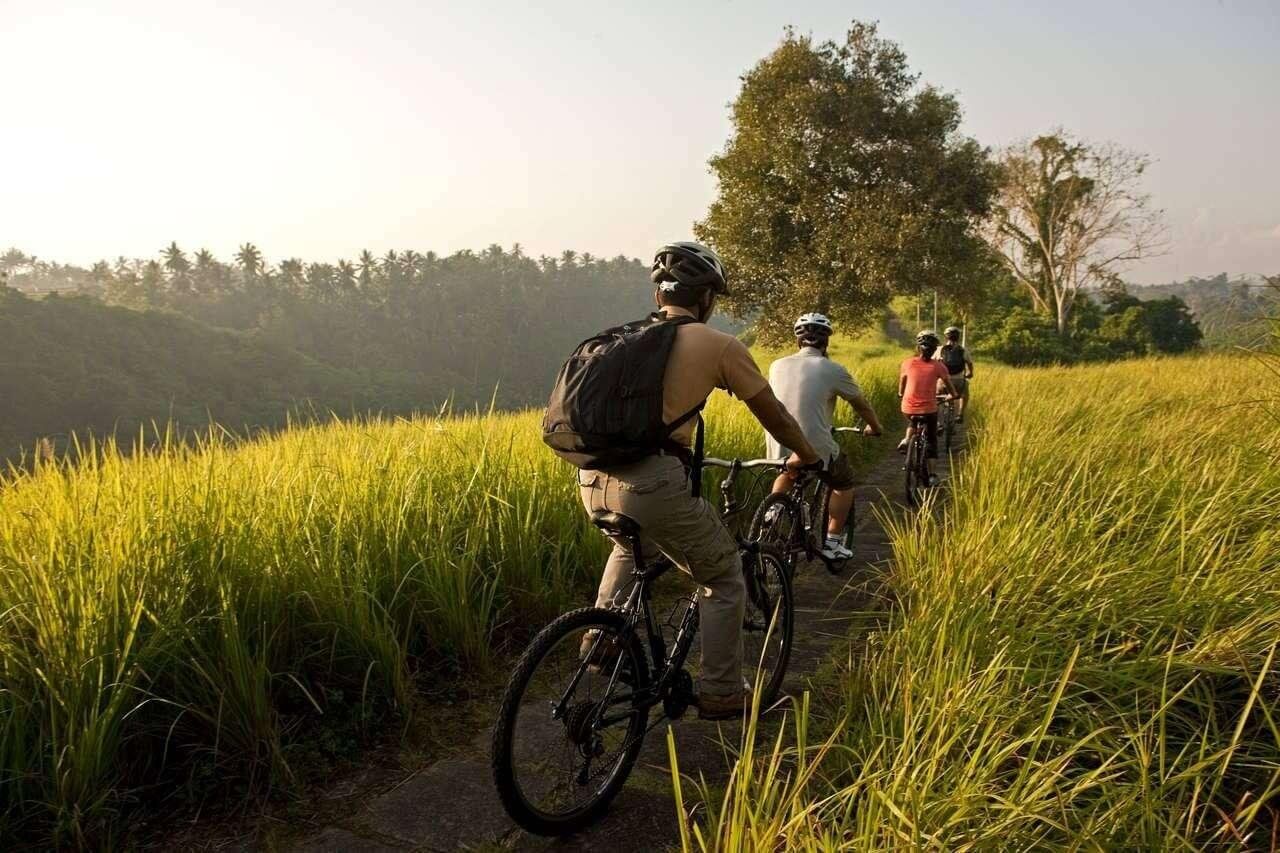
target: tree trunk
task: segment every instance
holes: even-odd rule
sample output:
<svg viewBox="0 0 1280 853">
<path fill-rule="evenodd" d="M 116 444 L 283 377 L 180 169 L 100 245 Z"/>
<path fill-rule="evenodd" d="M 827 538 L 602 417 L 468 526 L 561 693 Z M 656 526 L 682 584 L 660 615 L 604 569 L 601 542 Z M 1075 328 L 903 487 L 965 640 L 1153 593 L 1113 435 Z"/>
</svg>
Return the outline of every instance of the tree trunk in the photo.
<svg viewBox="0 0 1280 853">
<path fill-rule="evenodd" d="M 1068 336 L 1069 332 L 1068 324 L 1072 302 L 1062 293 L 1055 294 L 1056 310 L 1056 322 L 1059 335 L 1064 338 Z"/>
</svg>

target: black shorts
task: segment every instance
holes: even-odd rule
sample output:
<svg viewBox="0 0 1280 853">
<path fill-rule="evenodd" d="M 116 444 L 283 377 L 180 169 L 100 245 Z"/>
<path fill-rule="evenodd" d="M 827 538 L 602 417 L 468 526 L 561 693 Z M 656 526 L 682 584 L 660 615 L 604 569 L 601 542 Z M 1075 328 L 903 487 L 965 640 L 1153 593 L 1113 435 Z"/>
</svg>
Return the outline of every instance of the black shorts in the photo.
<svg viewBox="0 0 1280 853">
<path fill-rule="evenodd" d="M 855 483 L 854 472 L 846 454 L 841 450 L 829 463 L 826 469 L 825 476 L 826 483 L 835 491 L 846 491 L 854 487 Z"/>
<path fill-rule="evenodd" d="M 914 421 L 923 421 L 928 454 L 929 458 L 936 459 L 938 455 L 938 442 L 937 438 L 938 428 L 938 413 L 917 414 L 907 416 Z"/>
</svg>

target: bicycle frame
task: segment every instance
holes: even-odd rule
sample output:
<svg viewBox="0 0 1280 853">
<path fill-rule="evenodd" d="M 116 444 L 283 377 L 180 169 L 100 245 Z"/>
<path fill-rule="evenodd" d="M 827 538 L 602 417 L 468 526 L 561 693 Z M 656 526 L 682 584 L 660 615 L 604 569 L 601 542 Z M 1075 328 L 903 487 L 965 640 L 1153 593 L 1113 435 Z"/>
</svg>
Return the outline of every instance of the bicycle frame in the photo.
<svg viewBox="0 0 1280 853">
<path fill-rule="evenodd" d="M 639 542 L 629 537 L 611 535 L 615 540 L 622 539 L 634 554 L 633 583 L 621 610 L 625 617 L 625 630 L 636 633 L 642 623 L 649 654 L 657 669 L 652 684 L 634 685 L 631 692 L 613 695 L 622 667 L 622 656 L 616 661 L 605 691 L 609 705 L 628 704 L 632 709 L 616 715 L 602 716 L 595 723 L 601 727 L 621 722 L 633 713 L 637 704 L 646 710 L 664 702 L 674 687 L 674 681 L 682 672 L 699 626 L 699 605 L 697 595 L 693 596 L 681 617 L 669 650 L 661 628 L 657 625 L 652 606 L 651 584 L 674 566 L 664 554 L 654 566 L 647 565 Z M 729 468 L 729 474 L 721 483 L 723 518 L 738 510 L 731 489 L 740 470 L 766 467 L 785 468 L 785 460 L 725 460 L 706 458 L 703 465 Z M 553 719 L 562 719 L 569 701 L 603 638 L 598 635 L 553 709 Z M 759 600 L 755 576 L 747 571 L 744 575 L 748 600 Z M 756 543 L 735 536 L 741 550 L 753 552 L 758 550 Z M 805 471 L 795 484 L 800 489 L 808 482 Z"/>
<path fill-rule="evenodd" d="M 626 629 L 633 632 L 642 621 L 652 661 L 662 662 L 655 681 L 645 685 L 634 685 L 631 693 L 613 694 L 623 665 L 621 655 L 615 663 L 605 690 L 610 705 L 626 703 L 631 706 L 638 704 L 646 709 L 660 704 L 666 696 L 677 673 L 682 671 L 698 625 L 698 599 L 693 597 L 682 616 L 669 653 L 661 629 L 657 626 L 651 605 L 650 584 L 673 566 L 664 557 L 662 563 L 652 568 L 645 567 L 638 542 L 632 542 L 637 563 L 633 573 L 635 580 L 621 611 L 626 615 Z M 553 710 L 553 719 L 562 719 L 569 701 L 602 640 L 601 634 L 597 637 Z M 633 710 L 614 716 L 602 716 L 596 724 L 603 726 L 621 722 L 632 714 Z"/>
<path fill-rule="evenodd" d="M 819 559 L 830 568 L 833 562 L 821 554 L 826 533 L 833 489 L 812 471 L 801 471 L 785 493 L 793 502 L 799 514 L 799 521 L 803 531 L 802 540 L 786 547 L 803 551 L 806 560 Z M 729 474 L 719 483 L 722 499 L 722 514 L 726 517 L 740 509 L 732 493 L 733 486 L 740 471 L 751 468 L 773 468 L 780 474 L 786 467 L 786 459 L 725 460 L 710 457 L 704 460 L 704 466 L 729 468 Z M 839 427 L 831 429 L 833 437 L 843 433 L 864 434 L 862 429 L 854 427 Z M 806 490 L 816 482 L 813 499 L 806 499 Z"/>
</svg>

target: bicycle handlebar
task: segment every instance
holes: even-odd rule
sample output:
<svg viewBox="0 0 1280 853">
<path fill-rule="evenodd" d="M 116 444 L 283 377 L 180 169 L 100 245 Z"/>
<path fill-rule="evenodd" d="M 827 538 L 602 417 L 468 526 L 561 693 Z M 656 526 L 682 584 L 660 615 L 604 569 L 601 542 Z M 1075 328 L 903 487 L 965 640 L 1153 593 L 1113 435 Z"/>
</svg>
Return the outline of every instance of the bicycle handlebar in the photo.
<svg viewBox="0 0 1280 853">
<path fill-rule="evenodd" d="M 749 469 L 769 467 L 781 469 L 786 467 L 786 459 L 756 459 L 743 461 L 739 460 L 727 460 L 711 457 L 704 457 L 702 461 L 703 465 L 708 467 Z"/>
</svg>

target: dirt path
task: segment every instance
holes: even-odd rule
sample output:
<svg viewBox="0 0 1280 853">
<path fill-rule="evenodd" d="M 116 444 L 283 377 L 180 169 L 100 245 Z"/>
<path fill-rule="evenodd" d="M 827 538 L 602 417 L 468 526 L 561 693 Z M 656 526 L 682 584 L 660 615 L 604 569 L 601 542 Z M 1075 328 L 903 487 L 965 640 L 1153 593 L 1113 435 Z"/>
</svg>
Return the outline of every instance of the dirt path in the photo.
<svg viewBox="0 0 1280 853">
<path fill-rule="evenodd" d="M 621 853 L 679 848 L 679 836 L 670 782 L 665 726 L 659 725 L 650 733 L 636 768 L 606 815 L 586 831 L 564 839 L 544 839 L 522 832 L 505 816 L 493 786 L 488 763 L 489 730 L 478 732 L 463 755 L 440 761 L 386 788 L 354 811 L 332 815 L 330 825 L 291 848 L 294 853 L 376 853 L 380 851 L 517 850 L 602 851 Z M 865 477 L 858 489 L 858 518 L 855 536 L 855 558 L 843 577 L 834 577 L 818 566 L 805 567 L 796 578 L 797 614 L 794 645 L 786 689 L 797 696 L 839 644 L 846 644 L 866 608 L 861 589 L 868 578 L 883 571 L 892 550 L 871 506 L 899 511 L 902 489 L 901 456 L 891 452 Z M 681 772 L 715 786 L 726 780 L 732 763 L 723 744 L 738 743 L 740 725 L 699 721 L 693 712 L 673 725 Z M 938 472 L 945 478 L 948 464 L 941 459 Z"/>
</svg>

